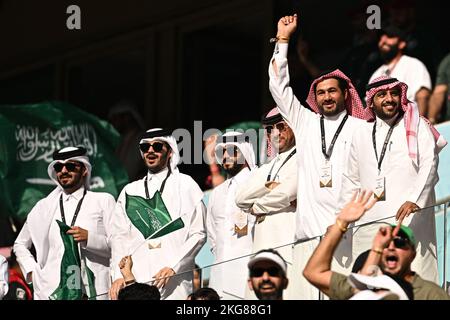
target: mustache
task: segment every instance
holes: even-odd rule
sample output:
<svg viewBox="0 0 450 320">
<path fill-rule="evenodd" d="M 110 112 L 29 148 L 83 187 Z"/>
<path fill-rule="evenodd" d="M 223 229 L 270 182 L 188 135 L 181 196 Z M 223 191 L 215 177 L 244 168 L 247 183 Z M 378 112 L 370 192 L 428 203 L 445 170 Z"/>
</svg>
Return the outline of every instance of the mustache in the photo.
<svg viewBox="0 0 450 320">
<path fill-rule="evenodd" d="M 147 154 L 146 158 L 150 157 L 151 156 L 157 156 L 157 154 L 153 152 L 151 152 Z"/>
<path fill-rule="evenodd" d="M 394 107 L 398 106 L 398 103 L 394 102 L 386 102 L 382 103 L 382 106 L 394 106 Z"/>
<path fill-rule="evenodd" d="M 261 288 L 263 286 L 267 284 L 272 285 L 270 286 L 275 287 L 275 285 L 272 281 L 268 280 L 263 280 L 260 285 L 259 287 Z"/>
</svg>

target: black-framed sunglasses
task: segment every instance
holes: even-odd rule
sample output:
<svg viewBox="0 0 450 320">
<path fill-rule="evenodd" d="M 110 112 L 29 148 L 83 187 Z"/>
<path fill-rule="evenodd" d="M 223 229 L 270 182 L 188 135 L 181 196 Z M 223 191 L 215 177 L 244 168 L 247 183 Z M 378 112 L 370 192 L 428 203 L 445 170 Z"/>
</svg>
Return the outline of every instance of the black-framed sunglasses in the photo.
<svg viewBox="0 0 450 320">
<path fill-rule="evenodd" d="M 229 145 L 224 148 L 223 149 L 223 154 L 225 154 L 225 152 L 230 156 L 236 156 L 238 152 L 238 147 L 237 147 L 233 145 Z"/>
<path fill-rule="evenodd" d="M 278 268 L 274 266 L 275 267 L 265 268 L 254 268 L 250 270 L 250 276 L 253 277 L 260 277 L 266 272 L 270 275 L 268 276 L 277 277 L 281 276 L 281 270 Z"/>
<path fill-rule="evenodd" d="M 273 132 L 274 127 L 280 132 L 282 132 L 287 129 L 287 127 L 286 123 L 282 122 L 280 122 L 273 125 L 269 125 L 265 126 L 265 130 L 266 130 L 268 134 L 271 134 L 272 130 Z"/>
<path fill-rule="evenodd" d="M 61 172 L 63 168 L 64 166 L 68 172 L 73 172 L 77 170 L 77 168 L 81 167 L 81 165 L 77 163 L 69 162 L 64 163 L 58 162 L 54 164 L 53 168 L 54 168 L 56 172 Z"/>
<path fill-rule="evenodd" d="M 397 236 L 395 237 L 394 237 L 392 241 L 394 242 L 394 246 L 399 249 L 404 249 L 411 245 L 410 241 L 408 239 Z"/>
<path fill-rule="evenodd" d="M 142 152 L 144 152 L 144 153 L 149 151 L 150 147 L 153 147 L 153 150 L 156 152 L 160 152 L 162 151 L 164 147 L 164 143 L 162 142 L 156 142 L 152 143 L 141 143 L 139 146 Z"/>
</svg>

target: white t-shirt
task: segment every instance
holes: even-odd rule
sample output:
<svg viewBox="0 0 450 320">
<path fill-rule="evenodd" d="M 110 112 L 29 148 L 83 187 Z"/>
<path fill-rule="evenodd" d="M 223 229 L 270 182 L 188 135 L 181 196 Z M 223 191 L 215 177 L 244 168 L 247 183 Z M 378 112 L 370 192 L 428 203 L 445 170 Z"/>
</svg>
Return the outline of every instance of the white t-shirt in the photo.
<svg viewBox="0 0 450 320">
<path fill-rule="evenodd" d="M 374 72 L 369 81 L 370 84 L 375 78 L 382 76 L 389 76 L 397 79 L 407 84 L 408 86 L 407 94 L 407 98 L 411 101 L 416 101 L 415 98 L 416 92 L 423 87 L 431 90 L 431 79 L 425 65 L 419 60 L 415 58 L 406 55 L 402 55 L 400 59 L 394 67 L 389 75 L 389 67 L 385 64 L 381 66 Z"/>
</svg>

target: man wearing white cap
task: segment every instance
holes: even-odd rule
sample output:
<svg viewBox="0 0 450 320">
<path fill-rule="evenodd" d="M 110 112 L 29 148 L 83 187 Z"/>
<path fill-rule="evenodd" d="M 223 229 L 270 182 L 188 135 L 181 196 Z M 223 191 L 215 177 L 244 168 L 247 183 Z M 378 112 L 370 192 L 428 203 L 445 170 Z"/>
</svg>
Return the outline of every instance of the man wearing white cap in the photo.
<svg viewBox="0 0 450 320">
<path fill-rule="evenodd" d="M 268 145 L 268 151 L 275 155 L 271 161 L 256 169 L 254 173 L 238 190 L 236 198 L 236 203 L 238 207 L 256 216 L 255 233 L 253 247 L 253 252 L 257 252 L 262 249 L 276 248 L 288 265 L 288 276 L 291 270 L 292 260 L 292 248 L 291 244 L 295 237 L 295 219 L 297 191 L 297 169 L 295 139 L 293 131 L 283 119 L 276 106 L 262 117 L 262 123 L 267 135 Z M 290 292 L 290 286 L 285 293 L 285 299 L 295 299 L 297 292 Z"/>
<path fill-rule="evenodd" d="M 151 282 L 161 290 L 161 299 L 185 299 L 192 291 L 192 271 L 195 257 L 205 242 L 206 234 L 204 225 L 205 207 L 202 201 L 203 194 L 200 188 L 190 176 L 180 173 L 177 167 L 180 160 L 180 156 L 176 141 L 169 130 L 157 128 L 149 130 L 143 134 L 139 145 L 142 157 L 148 169 L 147 175 L 142 179 L 133 182 L 126 185 L 119 196 L 114 213 L 112 251 L 113 284 L 110 293 L 112 299 L 117 299 L 118 293 L 126 284 L 120 272 L 119 265 L 120 260 L 125 256 L 132 255 L 134 274 L 137 282 L 146 283 Z M 160 221 L 161 213 L 172 222 L 178 221 L 177 227 L 162 235 L 156 230 L 162 230 L 163 226 Z M 141 201 L 142 206 L 131 209 L 133 202 Z M 157 207 L 148 206 L 157 198 Z"/>
<path fill-rule="evenodd" d="M 110 275 L 109 268 L 110 258 L 109 235 L 110 217 L 115 205 L 115 199 L 109 194 L 89 191 L 91 172 L 91 166 L 84 147 L 67 147 L 53 153 L 53 161 L 48 165 L 48 175 L 58 185 L 47 197 L 39 201 L 28 215 L 27 220 L 15 242 L 14 249 L 18 262 L 27 281 L 33 281 L 34 299 L 79 299 L 83 297 L 91 299 L 105 299 L 107 295 L 97 296 L 108 291 L 110 284 Z M 33 244 L 36 251 L 36 261 L 29 249 Z"/>
<path fill-rule="evenodd" d="M 254 291 L 259 300 L 283 300 L 283 292 L 288 286 L 289 281 L 286 275 L 287 269 L 286 263 L 279 253 L 275 250 L 269 249 L 265 249 L 256 253 L 248 263 L 249 274 L 248 285 L 250 289 Z"/>
<path fill-rule="evenodd" d="M 305 265 L 318 243 L 318 237 L 324 234 L 328 226 L 334 223 L 341 188 L 342 176 L 342 171 L 348 158 L 351 140 L 353 135 L 364 122 L 366 114 L 357 92 L 350 79 L 338 69 L 324 74 L 313 81 L 306 101 L 311 109 L 303 106 L 294 94 L 289 82 L 289 72 L 287 55 L 289 39 L 294 33 L 297 27 L 297 15 L 283 17 L 279 20 L 277 33 L 275 50 L 269 66 L 269 74 L 270 78 L 269 87 L 272 95 L 283 117 L 295 133 L 297 152 L 298 175 L 296 229 L 296 240 L 311 238 L 316 238 L 303 243 L 299 243 L 294 246 L 293 258 L 294 262 L 293 266 L 296 277 L 291 277 L 291 285 L 299 294 L 298 299 L 319 299 L 319 293 L 301 274 Z M 334 261 L 335 267 L 344 270 L 349 269 L 351 264 L 347 261 L 352 252 L 343 243 L 336 253 Z"/>
<path fill-rule="evenodd" d="M 228 179 L 214 189 L 209 197 L 207 216 L 207 225 L 208 235 L 211 245 L 211 250 L 215 258 L 214 263 L 216 263 L 248 255 L 252 252 L 255 216 L 241 210 L 235 205 L 236 190 L 247 181 L 256 167 L 254 151 L 252 145 L 246 140 L 246 136 L 238 132 L 228 132 L 219 138 L 215 151 L 217 160 L 228 175 Z M 209 283 L 210 287 L 216 290 L 221 298 L 227 300 L 244 299 L 247 275 L 246 265 L 248 261 L 248 257 L 223 263 L 212 267 Z"/>
</svg>

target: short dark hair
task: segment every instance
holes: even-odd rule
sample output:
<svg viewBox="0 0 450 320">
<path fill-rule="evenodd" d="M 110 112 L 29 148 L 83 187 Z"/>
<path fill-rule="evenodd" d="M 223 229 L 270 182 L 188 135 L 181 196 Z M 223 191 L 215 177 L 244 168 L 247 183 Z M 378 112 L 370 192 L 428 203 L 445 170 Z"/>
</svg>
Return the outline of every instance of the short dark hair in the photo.
<svg viewBox="0 0 450 320">
<path fill-rule="evenodd" d="M 192 300 L 220 300 L 220 296 L 218 294 L 214 289 L 206 287 L 196 290 L 192 295 Z"/>
<path fill-rule="evenodd" d="M 144 283 L 135 283 L 130 285 L 123 288 L 119 291 L 118 300 L 160 300 L 161 298 L 160 293 L 157 287 L 153 285 L 149 285 Z"/>
</svg>

